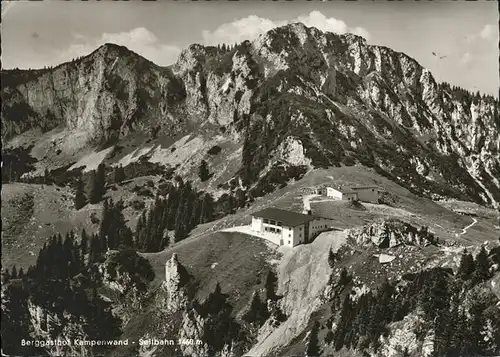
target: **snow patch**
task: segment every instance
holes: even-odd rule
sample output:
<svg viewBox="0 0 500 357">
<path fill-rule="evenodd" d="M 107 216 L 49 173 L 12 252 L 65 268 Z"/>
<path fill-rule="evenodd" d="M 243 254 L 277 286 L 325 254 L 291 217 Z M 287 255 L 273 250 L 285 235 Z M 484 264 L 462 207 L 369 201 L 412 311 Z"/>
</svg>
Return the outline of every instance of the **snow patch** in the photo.
<svg viewBox="0 0 500 357">
<path fill-rule="evenodd" d="M 379 262 L 379 263 L 384 264 L 392 262 L 396 257 L 392 255 L 384 254 L 380 254 L 379 256 L 378 254 Z"/>
<path fill-rule="evenodd" d="M 195 137 L 188 141 L 189 135 L 187 135 L 179 140 L 173 145 L 176 149 L 173 153 L 170 148 L 163 148 L 160 146 L 156 147 L 152 152 L 152 157 L 148 160 L 153 163 L 158 163 L 162 165 L 166 165 L 175 166 L 178 164 L 185 164 L 190 158 L 199 153 L 204 144 L 204 140 L 199 137 Z"/>
<path fill-rule="evenodd" d="M 111 165 L 114 166 L 120 166 L 120 165 L 124 167 L 132 163 L 136 162 L 143 156 L 149 153 L 153 148 L 152 146 L 150 147 L 138 148 L 136 149 L 132 152 L 128 154 L 121 159 L 120 159 L 118 163 Z"/>
<path fill-rule="evenodd" d="M 69 168 L 68 171 L 81 167 L 85 167 L 82 172 L 88 172 L 94 170 L 96 170 L 98 166 L 114 148 L 109 148 L 98 152 L 93 152 L 86 156 L 81 159 L 76 163 Z"/>
</svg>

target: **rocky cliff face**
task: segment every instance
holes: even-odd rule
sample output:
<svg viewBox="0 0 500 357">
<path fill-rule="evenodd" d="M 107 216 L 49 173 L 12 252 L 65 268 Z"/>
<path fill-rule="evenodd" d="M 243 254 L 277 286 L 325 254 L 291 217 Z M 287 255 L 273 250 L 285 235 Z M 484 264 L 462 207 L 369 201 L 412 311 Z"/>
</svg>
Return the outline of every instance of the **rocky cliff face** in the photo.
<svg viewBox="0 0 500 357">
<path fill-rule="evenodd" d="M 44 346 L 44 348 L 50 356 L 71 355 L 76 355 L 84 357 L 90 356 L 92 354 L 86 346 L 81 346 L 73 342 L 76 340 L 86 340 L 90 337 L 84 331 L 82 326 L 87 322 L 82 319 L 77 319 L 69 313 L 64 313 L 60 315 L 55 314 L 31 302 L 28 302 L 28 308 L 30 319 L 33 329 L 33 337 L 40 341 L 55 341 L 53 345 Z"/>
<path fill-rule="evenodd" d="M 429 245 L 438 243 L 438 239 L 424 227 L 418 229 L 407 223 L 396 220 L 383 220 L 360 227 L 349 229 L 346 236 L 358 244 L 363 245 L 374 245 L 379 248 L 391 248 L 408 245 L 422 247 Z"/>
<path fill-rule="evenodd" d="M 500 198 L 500 125 L 498 100 L 437 83 L 431 73 L 405 54 L 384 47 L 368 45 L 363 38 L 350 34 L 338 35 L 307 27 L 299 23 L 271 30 L 252 42 L 246 41 L 229 50 L 193 45 L 183 51 L 176 63 L 169 68 L 158 67 L 122 47 L 105 45 L 87 57 L 47 70 L 30 73 L 8 71 L 1 74 L 7 85 L 2 90 L 5 100 L 2 121 L 6 138 L 43 123 L 45 130 L 61 125 L 74 132 L 86 133 L 83 142 L 94 139 L 112 141 L 133 130 L 148 131 L 152 128 L 173 132 L 182 128 L 198 128 L 209 123 L 227 127 L 227 133 L 242 145 L 240 175 L 245 183 L 256 181 L 257 173 L 244 171 L 246 166 L 261 171 L 278 161 L 310 166 L 351 165 L 358 162 L 374 168 L 411 189 L 425 194 L 460 196 L 498 205 Z"/>
<path fill-rule="evenodd" d="M 154 296 L 154 313 L 148 324 L 148 329 L 141 332 L 141 338 L 145 340 L 150 339 L 154 340 L 169 339 L 175 340 L 175 345 L 167 346 L 143 345 L 139 352 L 141 356 L 159 356 L 167 354 L 178 354 L 194 356 L 202 356 L 207 354 L 207 347 L 206 343 L 199 344 L 195 343 L 179 343 L 179 341 L 202 341 L 203 333 L 205 322 L 195 309 L 192 309 L 192 287 L 188 286 L 192 279 L 189 275 L 184 267 L 179 262 L 175 252 L 170 259 L 166 262 L 165 268 L 166 278 L 161 283 Z"/>
<path fill-rule="evenodd" d="M 2 113 L 3 139 L 10 137 L 36 125 L 47 131 L 60 125 L 75 133 L 82 133 L 83 143 L 94 140 L 106 141 L 115 139 L 135 128 L 144 128 L 152 117 L 156 123 L 160 117 L 165 125 L 170 122 L 168 104 L 177 99 L 175 92 L 182 98 L 183 90 L 176 81 L 170 70 L 159 67 L 121 46 L 105 44 L 88 56 L 47 70 L 33 72 L 28 76 L 25 71 L 7 71 L 2 73 L 3 88 L 2 93 L 7 102 L 3 104 Z M 27 121 L 25 113 L 29 113 Z"/>
</svg>

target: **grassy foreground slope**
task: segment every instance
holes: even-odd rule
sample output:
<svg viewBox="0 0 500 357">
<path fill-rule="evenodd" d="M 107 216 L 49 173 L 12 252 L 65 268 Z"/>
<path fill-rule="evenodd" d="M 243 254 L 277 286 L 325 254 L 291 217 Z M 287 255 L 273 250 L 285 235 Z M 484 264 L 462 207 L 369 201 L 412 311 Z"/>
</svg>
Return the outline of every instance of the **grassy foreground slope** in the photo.
<svg viewBox="0 0 500 357">
<path fill-rule="evenodd" d="M 89 232 L 95 231 L 98 227 L 89 220 L 92 213 L 100 216 L 100 205 L 88 205 L 78 212 L 73 207 L 72 192 L 68 189 L 55 186 L 15 183 L 13 184 L 3 184 L 1 197 L 2 203 L 2 267 L 8 267 L 13 264 L 25 268 L 35 263 L 38 252 L 46 241 L 51 235 L 59 233 L 63 235 L 71 230 L 80 231 L 83 227 Z"/>
<path fill-rule="evenodd" d="M 214 288 L 218 282 L 223 292 L 230 294 L 236 302 L 235 311 L 239 310 L 248 303 L 255 287 L 263 286 L 271 262 L 276 256 L 276 252 L 270 247 L 266 241 L 239 233 L 227 232 L 217 232 L 202 235 L 192 239 L 182 241 L 168 249 L 158 253 L 143 253 L 142 255 L 150 261 L 156 274 L 156 278 L 159 282 L 165 278 L 165 262 L 171 257 L 173 253 L 177 253 L 179 261 L 195 279 L 198 283 L 198 296 L 202 301 Z"/>
</svg>

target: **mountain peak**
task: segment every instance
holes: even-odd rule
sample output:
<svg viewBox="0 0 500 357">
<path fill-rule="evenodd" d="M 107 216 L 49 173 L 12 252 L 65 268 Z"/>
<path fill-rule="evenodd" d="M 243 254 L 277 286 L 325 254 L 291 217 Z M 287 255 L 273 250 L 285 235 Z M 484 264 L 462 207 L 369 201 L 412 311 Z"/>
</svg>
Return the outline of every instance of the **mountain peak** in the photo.
<svg viewBox="0 0 500 357">
<path fill-rule="evenodd" d="M 91 56 L 96 54 L 107 55 L 123 55 L 132 54 L 132 53 L 138 56 L 140 56 L 126 47 L 124 46 L 113 43 L 105 43 L 99 47 L 88 56 Z"/>
</svg>

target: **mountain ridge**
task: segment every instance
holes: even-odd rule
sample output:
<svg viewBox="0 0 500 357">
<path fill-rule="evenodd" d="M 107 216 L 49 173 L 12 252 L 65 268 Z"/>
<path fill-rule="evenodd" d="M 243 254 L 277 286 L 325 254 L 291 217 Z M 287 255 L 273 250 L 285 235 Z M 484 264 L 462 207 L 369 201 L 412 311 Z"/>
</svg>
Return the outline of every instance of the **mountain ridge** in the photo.
<svg viewBox="0 0 500 357">
<path fill-rule="evenodd" d="M 431 73 L 410 57 L 382 46 L 368 45 L 364 38 L 352 34 L 336 35 L 295 23 L 271 30 L 256 39 L 225 48 L 195 44 L 182 51 L 176 63 L 167 67 L 158 66 L 122 46 L 103 45 L 86 57 L 42 72 L 37 80 L 1 89 L 6 99 L 7 114 L 2 110 L 3 140 L 45 123 L 47 130 L 62 126 L 70 132 L 85 132 L 81 146 L 99 142 L 115 143 L 126 135 L 141 131 L 151 135 L 152 128 L 158 128 L 159 135 L 169 135 L 209 125 L 224 127 L 229 140 L 242 144 L 241 168 L 238 175 L 247 185 L 253 183 L 259 175 L 245 171 L 247 166 L 264 172 L 276 163 L 277 158 L 293 164 L 304 163 L 310 166 L 349 165 L 359 162 L 374 168 L 425 194 L 463 196 L 497 206 L 500 199 L 500 138 L 499 103 L 492 97 L 475 94 L 435 81 Z M 14 120 L 11 112 L 23 113 L 28 120 Z"/>
</svg>

